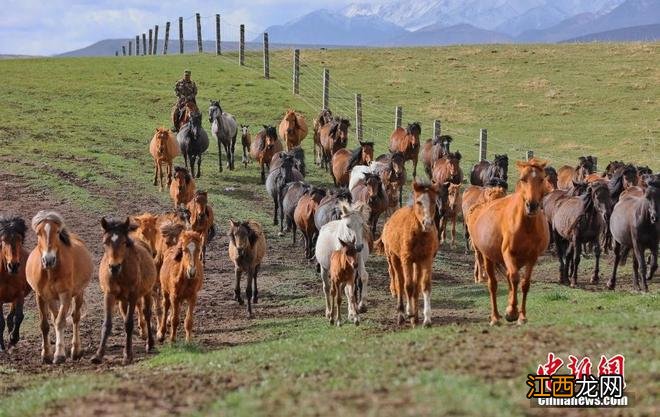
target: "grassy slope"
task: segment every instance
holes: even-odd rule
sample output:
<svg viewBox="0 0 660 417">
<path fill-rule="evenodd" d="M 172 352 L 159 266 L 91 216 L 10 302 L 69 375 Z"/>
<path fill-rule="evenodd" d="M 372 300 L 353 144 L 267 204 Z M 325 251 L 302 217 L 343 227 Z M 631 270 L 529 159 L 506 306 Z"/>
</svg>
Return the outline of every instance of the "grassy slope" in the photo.
<svg viewBox="0 0 660 417">
<path fill-rule="evenodd" d="M 303 86 L 309 97 L 303 101 L 290 96 L 288 52 L 273 56 L 274 81 L 258 78 L 258 55 L 248 57 L 250 69 L 240 70 L 232 59 L 203 56 L 181 56 L 120 59 L 54 59 L 1 61 L 0 69 L 12 79 L 0 87 L 0 103 L 6 123 L 0 130 L 2 169 L 18 173 L 38 187 L 49 188 L 58 197 L 98 214 L 112 212 L 116 203 L 101 197 L 106 187 L 134 187 L 136 193 L 157 194 L 150 184 L 152 171 L 146 145 L 155 126 L 168 124 L 172 85 L 184 67 L 191 68 L 200 88 L 200 104 L 210 98 L 221 98 L 224 107 L 254 127 L 277 121 L 285 107 L 296 107 L 309 114 L 316 112 L 308 105 L 321 101 L 310 88 L 322 65 L 331 68 L 333 78 L 347 85 L 346 92 L 336 93 L 330 106 L 348 114 L 353 106 L 348 91 L 361 91 L 365 100 L 366 137 L 377 133 L 378 151 L 385 151 L 385 134 L 391 127 L 374 122 L 392 119 L 386 109 L 404 105 L 404 120 L 420 119 L 427 128 L 434 117 L 442 118 L 446 132 L 457 135 L 455 148 L 466 152 L 469 161 L 477 154 L 474 138 L 479 127 L 489 127 L 491 152 L 519 152 L 531 147 L 539 155 L 553 155 L 556 162 L 569 163 L 582 153 L 594 153 L 603 160 L 621 158 L 658 167 L 655 140 L 659 132 L 660 44 L 634 45 L 524 46 L 352 51 L 303 52 Z M 658 375 L 657 323 L 660 318 L 656 293 L 646 296 L 564 289 L 548 283 L 534 283 L 529 309 L 530 324 L 523 328 L 486 329 L 487 298 L 485 289 L 469 283 L 469 268 L 440 254 L 435 270 L 458 277 L 458 282 L 436 282 L 433 303 L 442 318 L 432 330 L 392 331 L 387 323 L 392 311 L 383 286 L 372 288 L 383 306 L 369 315 L 361 328 L 330 329 L 318 316 L 255 321 L 253 330 L 263 342 L 210 352 L 185 346 L 167 349 L 145 366 L 181 367 L 202 375 L 213 369 L 229 370 L 250 383 L 230 392 L 221 391 L 207 404 L 200 404 L 199 415 L 212 415 L 223 409 L 250 416 L 252 411 L 280 414 L 370 410 L 373 415 L 393 413 L 405 404 L 412 414 L 534 414 L 524 403 L 524 376 L 550 349 L 559 354 L 626 354 L 630 383 L 639 396 L 634 414 L 654 411 L 654 376 Z M 269 225 L 268 211 L 251 203 L 257 174 L 255 166 L 217 176 L 214 144 L 204 163 L 201 187 L 208 189 L 221 223 L 231 216 L 255 218 Z M 0 416 L 37 413 L 46 398 L 66 398 L 84 395 L 87 391 L 42 385 L 39 378 L 19 378 L 24 388 L 0 400 Z M 285 302 L 293 306 L 320 306 L 319 295 L 300 293 L 295 280 L 315 280 L 312 270 L 289 264 L 283 271 L 283 295 L 294 293 L 301 297 Z M 554 263 L 540 268 L 536 278 L 555 277 Z M 328 182 L 329 177 L 312 168 L 311 182 Z M 382 258 L 371 262 L 378 275 L 386 273 Z M 378 109 L 366 103 L 376 100 L 382 104 Z M 62 376 L 72 383 L 78 376 Z M 104 378 L 86 374 L 91 381 Z"/>
</svg>

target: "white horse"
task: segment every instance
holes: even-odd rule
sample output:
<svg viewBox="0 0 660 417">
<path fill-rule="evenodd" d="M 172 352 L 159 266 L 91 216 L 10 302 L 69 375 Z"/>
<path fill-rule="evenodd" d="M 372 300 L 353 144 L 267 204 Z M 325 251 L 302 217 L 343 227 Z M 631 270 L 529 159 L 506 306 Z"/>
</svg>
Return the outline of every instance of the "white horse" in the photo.
<svg viewBox="0 0 660 417">
<path fill-rule="evenodd" d="M 222 172 L 221 145 L 224 146 L 228 161 L 227 166 L 230 170 L 234 170 L 234 152 L 236 139 L 238 131 L 238 123 L 233 115 L 223 111 L 218 101 L 212 101 L 209 110 L 209 121 L 212 125 L 211 129 L 212 135 L 216 138 L 218 145 L 218 151 L 219 171 Z"/>
<path fill-rule="evenodd" d="M 352 191 L 359 181 L 364 179 L 366 173 L 370 173 L 379 175 L 384 170 L 388 168 L 388 164 L 382 162 L 376 161 L 371 161 L 368 166 L 362 165 L 358 165 L 352 168 L 350 175 L 349 186 L 348 185 L 349 191 Z"/>
<path fill-rule="evenodd" d="M 349 242 L 355 240 L 356 247 L 360 253 L 358 258 L 358 276 L 362 283 L 358 284 L 359 292 L 358 310 L 362 312 L 366 311 L 366 291 L 369 277 L 365 267 L 366 262 L 369 256 L 369 245 L 364 239 L 369 227 L 368 222 L 370 211 L 368 205 L 361 204 L 351 205 L 342 201 L 340 205 L 341 219 L 329 222 L 322 227 L 318 235 L 315 254 L 320 270 L 326 304 L 326 317 L 329 318 L 331 313 L 329 272 L 331 255 L 333 251 L 341 249 L 340 239 Z M 349 310 L 348 315 L 349 319 L 356 320 L 357 314 L 349 304 Z M 350 297 L 347 288 L 345 296 Z"/>
</svg>

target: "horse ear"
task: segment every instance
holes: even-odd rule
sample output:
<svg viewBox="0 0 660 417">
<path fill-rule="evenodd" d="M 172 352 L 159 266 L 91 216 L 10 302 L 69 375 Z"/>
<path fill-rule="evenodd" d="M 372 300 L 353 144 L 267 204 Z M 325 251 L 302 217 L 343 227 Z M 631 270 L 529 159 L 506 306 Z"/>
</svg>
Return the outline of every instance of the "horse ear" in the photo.
<svg viewBox="0 0 660 417">
<path fill-rule="evenodd" d="M 254 246 L 257 240 L 258 236 L 256 232 L 251 228 L 249 228 L 249 232 L 248 237 L 250 244 L 250 246 Z"/>
<path fill-rule="evenodd" d="M 239 226 L 239 223 L 235 222 L 233 219 L 229 219 L 230 228 L 234 228 Z"/>
<path fill-rule="evenodd" d="M 108 225 L 107 221 L 105 217 L 102 217 L 101 221 L 101 225 L 104 231 L 107 231 L 108 229 Z"/>
<path fill-rule="evenodd" d="M 456 151 L 455 154 L 456 159 L 460 161 L 462 157 L 461 153 L 458 151 Z"/>
<path fill-rule="evenodd" d="M 339 206 L 342 214 L 342 217 L 348 216 L 350 213 L 350 207 L 346 202 L 342 201 L 341 201 Z"/>
<path fill-rule="evenodd" d="M 341 246 L 343 247 L 347 247 L 349 246 L 348 243 L 339 238 L 338 240 Z"/>
<path fill-rule="evenodd" d="M 521 171 L 528 166 L 528 163 L 524 161 L 516 161 L 516 167 Z"/>
<path fill-rule="evenodd" d="M 60 230 L 59 235 L 60 240 L 63 244 L 67 246 L 71 246 L 71 242 L 70 235 L 67 229 L 63 228 L 64 229 Z"/>
<path fill-rule="evenodd" d="M 424 186 L 416 181 L 414 181 L 413 184 L 413 190 L 418 193 L 424 191 Z"/>
<path fill-rule="evenodd" d="M 176 253 L 175 254 L 174 259 L 176 262 L 180 262 L 182 260 L 183 252 L 183 251 L 181 247 L 177 247 Z"/>
</svg>

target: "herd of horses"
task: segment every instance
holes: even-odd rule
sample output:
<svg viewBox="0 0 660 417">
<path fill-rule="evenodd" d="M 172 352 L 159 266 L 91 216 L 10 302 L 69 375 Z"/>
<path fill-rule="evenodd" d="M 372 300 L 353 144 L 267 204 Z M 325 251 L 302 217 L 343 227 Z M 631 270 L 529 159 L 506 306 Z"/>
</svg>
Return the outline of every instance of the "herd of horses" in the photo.
<svg viewBox="0 0 660 417">
<path fill-rule="evenodd" d="M 451 222 L 451 246 L 456 244 L 456 220 L 464 221 L 466 249 L 474 252 L 474 281 L 487 283 L 491 302 L 490 325 L 501 322 L 496 297 L 498 275 L 506 277 L 509 290 L 505 320 L 524 324 L 532 273 L 540 255 L 552 249 L 559 260 L 559 282 L 577 286 L 578 266 L 585 250 L 596 256 L 591 283 L 598 282 L 601 251 L 614 251 L 614 268 L 607 287 L 614 290 L 617 270 L 632 249 L 635 289 L 646 291 L 657 268 L 660 201 L 660 176 L 645 167 L 613 161 L 599 174 L 593 156 L 580 157 L 576 166 L 552 167 L 538 158 L 515 162 L 518 172 L 510 194 L 508 155 L 496 155 L 493 161 L 479 161 L 464 180 L 460 152 L 451 152 L 452 136 L 444 135 L 421 142 L 421 125 L 415 122 L 391 132 L 388 153 L 374 156 L 374 142 L 358 142 L 353 150 L 348 147 L 350 121 L 324 109 L 312 122 L 316 166 L 330 173 L 334 187 L 326 188 L 307 183 L 304 153 L 300 145 L 309 133 L 304 115 L 288 109 L 278 127 L 266 125 L 252 137 L 248 125 L 239 125 L 233 115 L 223 111 L 219 101 L 212 101 L 208 110 L 212 134 L 217 140 L 220 172 L 224 148 L 227 169 L 234 170 L 235 142 L 240 131 L 244 166 L 254 159 L 260 166 L 260 179 L 273 203 L 273 225 L 279 225 L 280 236 L 291 231 L 294 246 L 301 231 L 305 258 L 313 260 L 322 282 L 325 299 L 325 317 L 340 326 L 342 292 L 348 301 L 348 319 L 357 325 L 367 308 L 368 260 L 373 251 L 386 256 L 392 297 L 396 298 L 396 315 L 399 325 L 408 319 L 413 327 L 418 323 L 420 293 L 423 301 L 423 325 L 431 325 L 431 288 L 433 263 Z M 157 128 L 148 147 L 154 161 L 153 186 L 168 187 L 174 208 L 163 214 L 143 213 L 125 218 L 103 218 L 100 223 L 104 253 L 99 265 L 99 283 L 104 296 L 104 316 L 99 346 L 91 361 L 102 362 L 116 306 L 125 324 L 124 364 L 133 360 L 132 340 L 135 317 L 148 352 L 165 339 L 169 325 L 169 340 L 176 341 L 181 307 L 187 304 L 184 326 L 187 341 L 192 340 L 194 311 L 204 280 L 206 247 L 216 234 L 215 215 L 206 192 L 195 186 L 201 175 L 201 157 L 210 145 L 198 107 L 189 103 L 176 136 L 169 129 Z M 7 318 L 0 314 L 0 351 L 18 344 L 26 295 L 34 291 L 40 316 L 43 363 L 63 363 L 67 357 L 63 335 L 67 321 L 74 325 L 70 356 L 74 361 L 81 357 L 80 325 L 85 304 L 84 294 L 94 271 L 92 256 L 82 240 L 70 230 L 62 215 L 45 209 L 34 216 L 30 225 L 38 240 L 31 253 L 23 247 L 28 226 L 17 216 L 0 216 L 0 313 L 3 303 L 12 304 Z M 247 275 L 245 294 L 249 318 L 258 299 L 257 277 L 267 249 L 264 229 L 256 220 L 228 220 L 228 255 L 235 269 L 235 300 L 242 305 L 241 275 Z M 406 161 L 412 161 L 412 188 L 407 189 Z M 49 316 L 55 329 L 55 351 L 51 352 Z M 417 164 L 420 157 L 428 181 L 417 177 Z M 185 167 L 173 167 L 176 156 L 182 155 Z M 4 328 L 9 332 L 9 346 L 4 345 Z"/>
</svg>

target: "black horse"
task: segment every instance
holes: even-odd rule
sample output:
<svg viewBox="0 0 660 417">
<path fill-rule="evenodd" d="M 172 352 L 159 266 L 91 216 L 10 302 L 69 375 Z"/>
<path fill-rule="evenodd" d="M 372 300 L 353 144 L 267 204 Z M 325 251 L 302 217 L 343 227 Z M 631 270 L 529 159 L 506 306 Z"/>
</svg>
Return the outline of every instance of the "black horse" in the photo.
<svg viewBox="0 0 660 417">
<path fill-rule="evenodd" d="M 209 138 L 207 133 L 202 127 L 202 116 L 201 112 L 196 112 L 191 115 L 189 122 L 177 133 L 177 141 L 180 147 L 184 160 L 186 168 L 190 165 L 191 175 L 197 178 L 201 177 L 201 170 L 202 154 L 209 148 Z M 195 176 L 194 164 L 197 159 L 197 172 Z"/>
<path fill-rule="evenodd" d="M 508 178 L 508 157 L 505 153 L 504 155 L 495 155 L 495 158 L 493 162 L 481 161 L 474 165 L 470 175 L 470 183 L 473 185 L 483 186 L 489 182 L 492 178 L 500 178 L 506 182 Z"/>
</svg>

